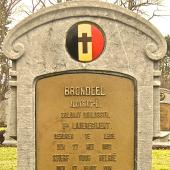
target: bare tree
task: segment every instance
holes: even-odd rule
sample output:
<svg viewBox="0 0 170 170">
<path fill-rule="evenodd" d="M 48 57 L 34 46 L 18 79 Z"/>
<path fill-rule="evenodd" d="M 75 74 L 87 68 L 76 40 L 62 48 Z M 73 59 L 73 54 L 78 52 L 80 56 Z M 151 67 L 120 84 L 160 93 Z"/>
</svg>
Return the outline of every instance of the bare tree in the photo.
<svg viewBox="0 0 170 170">
<path fill-rule="evenodd" d="M 21 0 L 0 0 L 0 101 L 5 99 L 5 94 L 8 90 L 9 72 L 9 61 L 3 53 L 2 49 L 3 41 L 6 35 L 9 28 L 9 25 L 12 21 L 12 16 L 14 11 L 15 13 L 15 8 L 23 1 Z M 23 10 L 29 15 L 35 12 L 41 8 L 45 8 L 46 6 L 53 5 L 60 2 L 58 1 L 60 0 L 29 0 L 31 4 L 31 8 L 27 8 L 27 10 Z"/>
<path fill-rule="evenodd" d="M 167 42 L 167 51 L 166 56 L 162 59 L 160 63 L 161 77 L 161 87 L 164 88 L 170 89 L 170 37 L 169 35 L 165 37 L 165 38 Z"/>
<path fill-rule="evenodd" d="M 164 0 L 111 0 L 113 1 L 109 1 L 110 2 L 115 4 L 116 5 L 121 6 L 130 10 L 136 13 L 140 14 L 144 16 L 149 20 L 156 16 L 165 16 L 163 13 L 164 9 L 163 11 L 162 9 L 164 5 L 163 4 Z M 25 8 L 24 11 L 29 15 L 35 12 L 40 9 L 51 5 L 55 5 L 55 4 L 69 1 L 73 1 L 71 0 L 31 0 L 32 6 L 28 8 Z M 101 1 L 108 2 L 108 1 L 109 0 L 103 0 Z M 152 10 L 152 12 L 150 11 Z M 152 9 L 151 8 L 152 6 Z"/>
<path fill-rule="evenodd" d="M 29 7 L 24 7 L 26 8 L 22 10 L 28 15 L 32 14 L 39 10 L 39 9 L 48 7 L 49 6 L 64 2 L 70 1 L 72 0 L 31 0 L 31 7 L 27 8 Z"/>
<path fill-rule="evenodd" d="M 6 36 L 8 30 L 8 26 L 10 22 L 10 17 L 12 13 L 13 8 L 22 0 L 0 0 L 0 101 L 5 99 L 5 94 L 8 90 L 9 71 L 9 62 L 8 60 L 3 53 L 2 48 L 3 41 L 5 36 Z"/>
<path fill-rule="evenodd" d="M 161 15 L 162 9 L 160 8 L 164 6 L 163 5 L 164 0 L 115 0 L 114 3 L 115 4 L 121 6 L 130 10 L 139 14 L 146 16 L 148 19 L 149 20 L 156 16 L 166 16 L 162 14 Z M 146 11 L 150 11 L 148 10 L 147 9 L 148 6 L 149 8 L 153 7 L 153 9 L 152 13 Z"/>
<path fill-rule="evenodd" d="M 30 4 L 31 2 L 31 7 L 27 8 L 29 7 L 26 7 L 22 10 L 28 15 L 30 15 L 34 13 L 38 10 L 42 8 L 45 8 L 46 6 L 46 0 L 31 0 Z"/>
</svg>

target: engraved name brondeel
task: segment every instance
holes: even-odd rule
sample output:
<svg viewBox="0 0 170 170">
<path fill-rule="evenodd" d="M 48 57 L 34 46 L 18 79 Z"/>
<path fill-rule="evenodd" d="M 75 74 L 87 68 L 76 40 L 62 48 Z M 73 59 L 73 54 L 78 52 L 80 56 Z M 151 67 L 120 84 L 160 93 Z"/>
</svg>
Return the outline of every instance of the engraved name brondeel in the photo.
<svg viewBox="0 0 170 170">
<path fill-rule="evenodd" d="M 93 86 L 95 87 L 89 86 L 85 86 L 83 87 L 65 87 L 64 90 L 64 95 L 67 96 L 106 96 L 104 89 L 102 86 Z"/>
</svg>

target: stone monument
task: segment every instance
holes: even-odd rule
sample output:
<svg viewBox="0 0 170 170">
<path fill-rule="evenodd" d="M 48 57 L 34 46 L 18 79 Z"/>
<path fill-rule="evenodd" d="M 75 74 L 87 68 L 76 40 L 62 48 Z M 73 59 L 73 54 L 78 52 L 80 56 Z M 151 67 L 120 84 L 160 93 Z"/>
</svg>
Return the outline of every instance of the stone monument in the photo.
<svg viewBox="0 0 170 170">
<path fill-rule="evenodd" d="M 161 95 L 160 110 L 161 111 L 160 114 L 161 112 L 160 116 L 161 120 L 160 118 L 161 122 L 160 124 L 161 126 L 161 130 L 164 131 L 170 131 L 170 90 L 162 88 L 161 89 Z"/>
<path fill-rule="evenodd" d="M 8 101 L 4 100 L 0 102 L 0 127 L 3 127 L 7 125 L 7 102 Z"/>
<path fill-rule="evenodd" d="M 130 11 L 108 3 L 93 1 L 73 1 L 71 2 L 61 3 L 52 7 L 47 8 L 29 17 L 16 26 L 8 35 L 4 43 L 4 52 L 13 62 L 10 85 L 11 87 L 11 94 L 10 115 L 14 121 L 12 124 L 14 130 L 11 132 L 11 136 L 17 136 L 18 142 L 18 170 L 55 170 L 136 170 L 151 170 L 151 164 L 152 142 L 153 135 L 159 135 L 159 125 L 152 120 L 160 120 L 160 111 L 158 106 L 160 101 L 159 79 L 160 75 L 158 64 L 159 60 L 166 54 L 166 42 L 158 30 L 147 21 L 136 14 Z"/>
</svg>

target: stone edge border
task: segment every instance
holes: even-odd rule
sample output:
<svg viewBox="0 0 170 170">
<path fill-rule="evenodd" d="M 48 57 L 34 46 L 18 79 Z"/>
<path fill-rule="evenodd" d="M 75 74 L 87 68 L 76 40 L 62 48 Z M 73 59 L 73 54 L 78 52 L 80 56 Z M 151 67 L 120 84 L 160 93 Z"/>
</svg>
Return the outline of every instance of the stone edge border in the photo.
<svg viewBox="0 0 170 170">
<path fill-rule="evenodd" d="M 86 2 L 80 1 L 82 2 L 72 1 L 74 2 L 69 2 L 58 4 L 54 6 L 46 8 L 41 10 L 35 14 L 28 17 L 9 32 L 4 42 L 3 49 L 6 56 L 10 56 L 10 59 L 15 60 L 19 59 L 24 53 L 24 44 L 19 42 L 15 43 L 21 36 L 35 28 L 47 23 L 57 20 L 60 20 L 65 18 L 76 17 L 98 17 L 112 20 L 123 23 L 137 29 L 148 36 L 153 40 L 157 42 L 155 42 L 159 47 L 157 49 L 155 44 L 147 44 L 145 48 L 145 52 L 148 57 L 152 60 L 156 61 L 162 59 L 166 53 L 167 49 L 166 42 L 160 32 L 150 23 L 146 20 L 135 13 L 131 11 L 115 5 L 109 3 L 101 2 Z M 75 9 L 80 10 L 72 14 L 67 11 L 72 10 Z M 96 11 L 96 9 L 100 9 L 99 12 L 93 12 L 93 10 Z M 116 17 L 121 16 L 123 17 Z M 90 14 L 89 12 L 90 9 Z M 156 41 L 155 39 L 156 36 Z"/>
</svg>

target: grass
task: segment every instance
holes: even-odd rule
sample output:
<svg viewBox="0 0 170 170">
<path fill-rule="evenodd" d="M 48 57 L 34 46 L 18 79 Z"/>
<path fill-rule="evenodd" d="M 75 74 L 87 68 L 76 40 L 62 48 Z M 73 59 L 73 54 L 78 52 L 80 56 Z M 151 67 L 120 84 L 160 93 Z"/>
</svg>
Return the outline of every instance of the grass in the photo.
<svg viewBox="0 0 170 170">
<path fill-rule="evenodd" d="M 14 147 L 0 147 L 0 170 L 16 170 L 16 158 L 17 160 L 16 155 L 16 148 Z"/>
<path fill-rule="evenodd" d="M 152 161 L 153 159 L 152 164 L 152 170 L 170 170 L 170 150 L 153 150 L 152 157 Z"/>
<path fill-rule="evenodd" d="M 0 170 L 16 170 L 16 148 L 14 147 L 0 147 Z M 152 166 L 152 170 L 170 170 L 170 150 L 153 150 L 152 158 L 153 158 Z"/>
<path fill-rule="evenodd" d="M 2 127 L 0 127 L 0 131 L 6 130 L 6 128 Z"/>
</svg>

